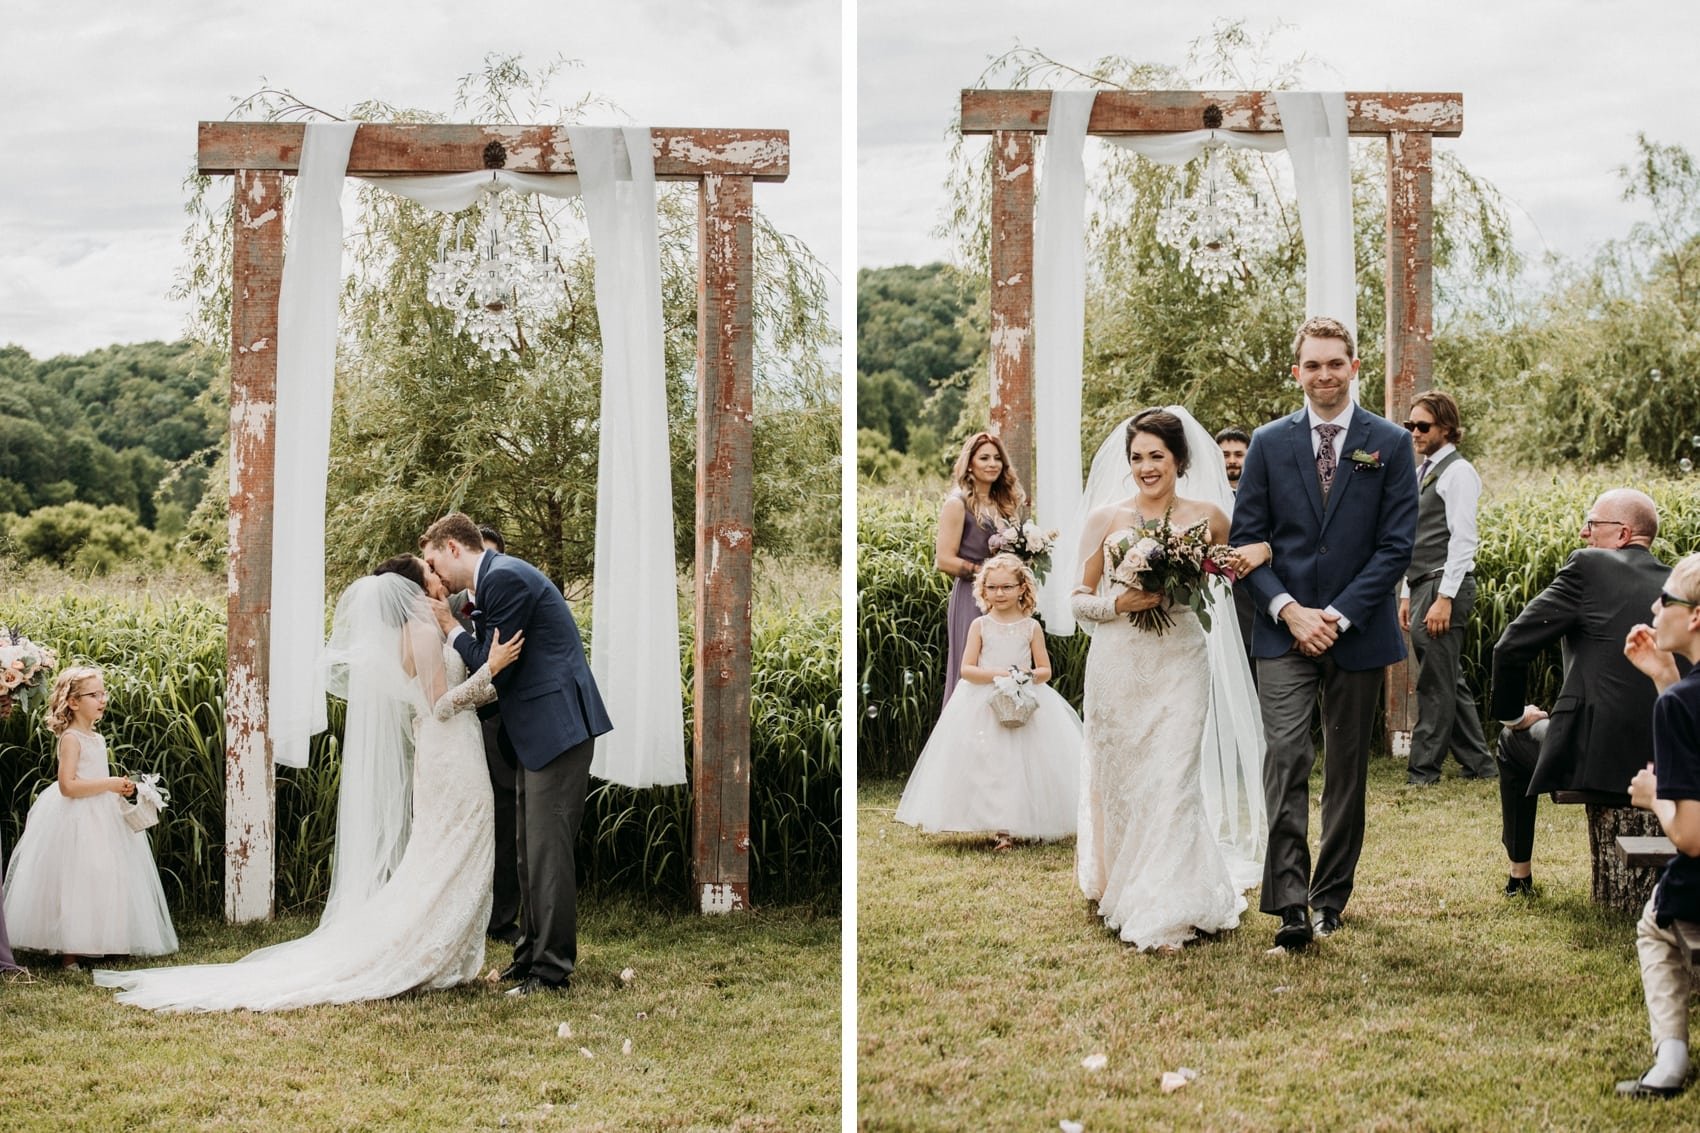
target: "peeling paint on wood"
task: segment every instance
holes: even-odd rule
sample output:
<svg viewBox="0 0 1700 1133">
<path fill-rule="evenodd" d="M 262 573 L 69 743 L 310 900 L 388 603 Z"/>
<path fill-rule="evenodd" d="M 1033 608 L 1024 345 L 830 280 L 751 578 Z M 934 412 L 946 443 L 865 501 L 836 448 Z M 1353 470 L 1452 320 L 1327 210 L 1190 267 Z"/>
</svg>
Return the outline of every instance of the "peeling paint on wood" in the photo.
<svg viewBox="0 0 1700 1133">
<path fill-rule="evenodd" d="M 483 149 L 491 141 L 501 142 L 507 153 L 506 170 L 560 175 L 576 172 L 566 127 L 547 125 L 465 125 L 426 123 L 362 123 L 351 145 L 348 169 L 350 176 L 460 172 L 484 169 Z M 783 181 L 789 176 L 790 144 L 787 130 L 737 129 L 693 129 L 654 127 L 650 131 L 657 180 L 697 181 L 707 173 L 748 177 L 765 182 Z M 199 124 L 198 170 L 204 174 L 228 174 L 240 169 L 294 172 L 298 166 L 305 130 L 303 123 L 251 123 L 219 121 Z"/>
<path fill-rule="evenodd" d="M 283 226 L 275 221 L 283 190 L 281 173 L 240 171 L 234 195 L 233 293 L 242 296 L 232 312 L 232 360 L 230 386 L 230 468 L 228 624 L 226 699 L 225 916 L 231 923 L 271 918 L 273 911 L 275 814 L 273 768 L 267 733 L 270 558 L 274 472 L 276 356 L 269 346 L 275 339 L 283 254 Z"/>
<path fill-rule="evenodd" d="M 704 883 L 700 886 L 699 897 L 699 909 L 702 914 L 724 914 L 742 910 L 748 907 L 748 885 Z"/>
<path fill-rule="evenodd" d="M 1254 91 L 1101 91 L 1095 100 L 1088 127 L 1090 134 L 1117 135 L 1184 132 L 1202 128 L 1204 109 L 1213 105 L 1223 111 L 1222 129 L 1250 132 L 1278 132 L 1282 129 L 1274 92 Z M 1457 92 L 1347 92 L 1347 130 L 1354 136 L 1379 136 L 1395 131 L 1422 132 L 1443 137 L 1459 136 L 1463 127 L 1463 97 Z M 965 136 L 1047 130 L 1051 93 L 1044 90 L 963 90 L 961 124 Z"/>
<path fill-rule="evenodd" d="M 699 198 L 697 557 L 694 686 L 693 865 L 705 912 L 727 912 L 747 906 L 749 873 L 750 610 L 753 555 L 753 344 L 752 329 L 753 205 L 752 178 L 715 175 L 704 177 Z"/>
<path fill-rule="evenodd" d="M 1035 492 L 1033 440 L 1033 292 L 1031 280 L 1034 232 L 1034 141 L 1031 132 L 1008 132 L 995 136 L 991 208 L 993 237 L 990 252 L 992 281 L 989 365 L 991 430 L 1000 436 L 1030 498 Z"/>
</svg>

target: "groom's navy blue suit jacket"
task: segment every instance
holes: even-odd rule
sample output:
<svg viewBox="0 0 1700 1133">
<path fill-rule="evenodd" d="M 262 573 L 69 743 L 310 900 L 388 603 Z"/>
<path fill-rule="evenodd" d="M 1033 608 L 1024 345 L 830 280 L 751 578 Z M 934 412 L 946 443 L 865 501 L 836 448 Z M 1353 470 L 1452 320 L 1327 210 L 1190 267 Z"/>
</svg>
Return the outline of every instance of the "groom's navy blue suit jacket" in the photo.
<svg viewBox="0 0 1700 1133">
<path fill-rule="evenodd" d="M 470 671 L 476 671 L 488 658 L 493 628 L 505 642 L 523 629 L 525 638 L 520 656 L 494 678 L 503 728 L 519 762 L 531 771 L 543 768 L 568 749 L 612 729 L 589 666 L 574 619 L 559 589 L 531 564 L 514 557 L 493 553 L 485 555 L 474 584 L 476 635 L 457 634 L 453 644 Z"/>
<path fill-rule="evenodd" d="M 1284 591 L 1303 606 L 1322 609 L 1332 606 L 1351 622 L 1328 653 L 1343 670 L 1364 670 L 1392 664 L 1404 657 L 1403 637 L 1397 621 L 1397 592 L 1412 555 L 1419 506 L 1412 443 L 1404 429 L 1360 407 L 1354 406 L 1325 508 L 1317 474 L 1307 409 L 1256 429 L 1246 456 L 1233 513 L 1231 543 L 1270 542 L 1272 563 L 1251 573 L 1240 585 L 1250 587 L 1258 602 L 1252 645 L 1254 657 L 1271 658 L 1285 654 L 1295 645 L 1288 629 L 1268 615 L 1269 602 Z"/>
</svg>

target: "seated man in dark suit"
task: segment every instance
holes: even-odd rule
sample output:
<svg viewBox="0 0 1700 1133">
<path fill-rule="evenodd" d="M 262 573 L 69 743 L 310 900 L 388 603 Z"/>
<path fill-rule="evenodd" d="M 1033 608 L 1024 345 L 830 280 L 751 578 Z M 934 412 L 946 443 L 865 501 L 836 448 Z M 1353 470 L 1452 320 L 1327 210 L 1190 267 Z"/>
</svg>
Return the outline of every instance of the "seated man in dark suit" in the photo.
<svg viewBox="0 0 1700 1133">
<path fill-rule="evenodd" d="M 1506 895 L 1532 893 L 1532 850 L 1538 795 L 1550 791 L 1583 792 L 1592 819 L 1601 808 L 1628 808 L 1628 784 L 1650 756 L 1653 687 L 1625 658 L 1622 646 L 1630 629 L 1645 619 L 1670 570 L 1648 550 L 1659 526 L 1653 499 L 1634 489 L 1616 489 L 1603 493 L 1586 512 L 1580 535 L 1587 546 L 1572 553 L 1551 583 L 1507 627 L 1493 650 L 1491 710 L 1505 725 L 1498 744 L 1504 844 L 1511 862 Z M 1565 677 L 1550 714 L 1526 702 L 1529 667 L 1543 647 L 1561 641 Z M 1531 726 L 1548 718 L 1544 732 Z"/>
</svg>

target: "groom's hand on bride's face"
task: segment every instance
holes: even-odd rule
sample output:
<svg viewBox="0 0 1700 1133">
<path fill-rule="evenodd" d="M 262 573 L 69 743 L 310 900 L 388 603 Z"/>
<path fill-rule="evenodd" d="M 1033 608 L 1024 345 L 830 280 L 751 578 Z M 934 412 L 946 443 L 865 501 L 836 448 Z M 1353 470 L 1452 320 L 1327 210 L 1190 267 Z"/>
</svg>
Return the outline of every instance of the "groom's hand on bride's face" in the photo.
<svg viewBox="0 0 1700 1133">
<path fill-rule="evenodd" d="M 451 633 L 458 625 L 445 599 L 437 598 L 428 599 L 433 614 L 441 630 L 446 634 Z"/>
</svg>

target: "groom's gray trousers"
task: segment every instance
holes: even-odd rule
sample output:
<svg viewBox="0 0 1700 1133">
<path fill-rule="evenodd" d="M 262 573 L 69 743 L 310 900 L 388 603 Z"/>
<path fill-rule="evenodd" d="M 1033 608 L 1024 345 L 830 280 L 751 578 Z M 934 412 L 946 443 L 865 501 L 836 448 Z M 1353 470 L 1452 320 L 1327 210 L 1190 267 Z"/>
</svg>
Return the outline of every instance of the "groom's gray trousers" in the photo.
<svg viewBox="0 0 1700 1133">
<path fill-rule="evenodd" d="M 520 939 L 515 948 L 515 965 L 551 985 L 568 979 L 576 965 L 576 843 L 585 810 L 594 739 L 590 738 L 571 748 L 539 770 L 520 767 L 516 782 L 516 823 L 519 881 L 521 893 Z"/>
<path fill-rule="evenodd" d="M 1267 745 L 1263 776 L 1270 831 L 1259 908 L 1273 915 L 1292 905 L 1343 910 L 1352 893 L 1355 868 L 1362 849 L 1368 750 L 1384 668 L 1354 671 L 1339 668 L 1327 654 L 1313 659 L 1295 649 L 1280 657 L 1259 659 L 1257 686 Z M 1311 720 L 1320 695 L 1324 732 L 1324 784 L 1320 849 L 1313 875 L 1308 840 L 1309 782 L 1316 754 L 1311 735 Z"/>
</svg>

